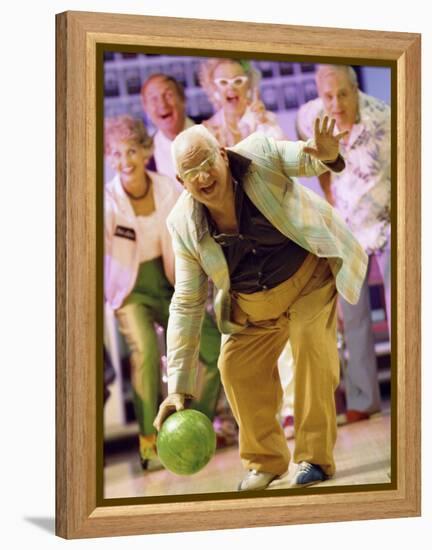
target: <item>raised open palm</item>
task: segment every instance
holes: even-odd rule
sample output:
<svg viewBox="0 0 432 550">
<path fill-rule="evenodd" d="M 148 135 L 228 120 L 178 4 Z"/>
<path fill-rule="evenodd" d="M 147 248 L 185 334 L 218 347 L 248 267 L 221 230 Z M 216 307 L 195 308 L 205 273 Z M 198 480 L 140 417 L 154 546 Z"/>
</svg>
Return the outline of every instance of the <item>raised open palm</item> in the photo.
<svg viewBox="0 0 432 550">
<path fill-rule="evenodd" d="M 332 118 L 329 125 L 329 117 L 325 116 L 322 121 L 322 125 L 319 118 L 316 118 L 314 128 L 314 137 L 315 147 L 304 147 L 304 152 L 324 162 L 330 162 L 335 161 L 339 153 L 339 141 L 349 133 L 347 130 L 334 135 L 336 120 Z"/>
</svg>

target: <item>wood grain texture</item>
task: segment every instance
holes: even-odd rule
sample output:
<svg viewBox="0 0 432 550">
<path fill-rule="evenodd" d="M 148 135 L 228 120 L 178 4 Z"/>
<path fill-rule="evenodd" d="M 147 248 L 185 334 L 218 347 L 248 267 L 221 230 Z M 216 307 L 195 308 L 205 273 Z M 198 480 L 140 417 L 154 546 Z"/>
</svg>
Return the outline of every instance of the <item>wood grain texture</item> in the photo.
<svg viewBox="0 0 432 550">
<path fill-rule="evenodd" d="M 120 15 L 84 12 L 68 12 L 69 16 L 80 22 L 83 29 L 98 36 L 99 41 L 124 44 L 162 46 L 226 50 L 227 51 L 267 52 L 300 55 L 338 56 L 351 57 L 375 59 L 397 60 L 401 54 L 415 38 L 414 34 L 345 29 L 340 29 L 237 22 L 229 21 L 211 21 L 192 19 Z"/>
<path fill-rule="evenodd" d="M 420 419 L 421 409 L 420 372 L 421 342 L 421 318 L 420 311 L 421 295 L 421 247 L 420 243 L 421 227 L 421 210 L 420 157 L 421 135 L 420 113 L 421 75 L 421 46 L 420 38 L 411 44 L 398 63 L 401 67 L 398 90 L 398 223 L 401 233 L 397 240 L 397 250 L 402 259 L 398 263 L 398 289 L 397 293 L 398 307 L 398 324 L 400 328 L 398 340 L 398 373 L 403 371 L 403 380 L 398 381 L 398 422 L 401 426 L 401 430 L 398 434 L 399 456 L 399 467 L 402 485 L 405 481 L 407 498 L 416 508 L 420 510 L 420 479 L 421 471 L 420 464 L 421 424 Z"/>
<path fill-rule="evenodd" d="M 65 411 L 67 382 L 66 377 L 66 347 L 67 319 L 66 284 L 67 232 L 66 216 L 67 206 L 65 190 L 67 158 L 66 151 L 66 130 L 67 122 L 66 93 L 67 85 L 66 56 L 66 18 L 57 18 L 56 23 L 56 164 L 56 327 L 56 532 L 60 533 L 67 532 L 67 473 L 66 468 L 67 444 L 66 437 L 67 429 L 66 420 L 67 416 Z"/>
<path fill-rule="evenodd" d="M 57 265 L 56 430 L 56 531 L 59 536 L 71 538 L 182 531 L 392 517 L 414 516 L 420 513 L 420 48 L 420 36 L 415 34 L 304 27 L 73 12 L 57 15 L 57 80 L 57 150 L 56 175 Z M 396 444 L 398 453 L 397 486 L 394 490 L 280 497 L 137 505 L 97 506 L 96 486 L 96 358 L 98 349 L 96 319 L 96 110 L 96 46 L 100 43 L 141 46 L 168 47 L 248 53 L 322 56 L 333 56 L 360 63 L 366 59 L 378 62 L 397 61 L 397 238 L 393 242 L 397 251 L 397 372 L 393 373 L 397 382 L 397 423 Z"/>
</svg>

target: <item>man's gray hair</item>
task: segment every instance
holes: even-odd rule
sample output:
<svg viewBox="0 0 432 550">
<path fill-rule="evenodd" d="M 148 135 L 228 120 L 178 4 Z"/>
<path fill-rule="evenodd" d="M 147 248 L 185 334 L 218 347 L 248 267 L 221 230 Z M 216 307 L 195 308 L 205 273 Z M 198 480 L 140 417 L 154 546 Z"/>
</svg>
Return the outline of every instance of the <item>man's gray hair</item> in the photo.
<svg viewBox="0 0 432 550">
<path fill-rule="evenodd" d="M 353 87 L 358 88 L 358 81 L 356 73 L 352 66 L 340 65 L 335 65 L 319 64 L 315 74 L 317 84 L 321 78 L 330 73 L 336 72 L 343 73 L 347 76 L 349 81 L 353 86 Z"/>
<path fill-rule="evenodd" d="M 220 147 L 219 143 L 212 133 L 202 124 L 198 124 L 184 130 L 176 136 L 171 145 L 171 152 L 177 172 L 178 172 L 178 166 L 177 159 L 179 152 L 184 151 L 188 145 L 194 142 L 197 138 L 201 138 L 214 150 L 218 150 Z"/>
</svg>

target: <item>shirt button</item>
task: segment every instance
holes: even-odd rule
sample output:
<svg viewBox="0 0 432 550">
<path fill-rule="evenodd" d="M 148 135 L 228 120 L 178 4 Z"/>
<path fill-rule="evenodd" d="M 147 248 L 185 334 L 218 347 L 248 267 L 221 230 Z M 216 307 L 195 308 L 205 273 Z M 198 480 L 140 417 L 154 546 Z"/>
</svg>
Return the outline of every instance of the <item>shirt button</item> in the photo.
<svg viewBox="0 0 432 550">
<path fill-rule="evenodd" d="M 239 238 L 240 240 L 244 240 L 244 236 L 241 234 L 239 234 Z"/>
<path fill-rule="evenodd" d="M 262 272 L 258 272 L 258 277 L 262 277 L 263 273 L 262 275 Z"/>
<path fill-rule="evenodd" d="M 268 286 L 266 285 L 262 285 L 262 289 L 265 290 L 269 289 L 268 288 Z"/>
<path fill-rule="evenodd" d="M 253 247 L 252 252 L 255 256 L 257 253 L 256 249 L 254 248 Z"/>
</svg>

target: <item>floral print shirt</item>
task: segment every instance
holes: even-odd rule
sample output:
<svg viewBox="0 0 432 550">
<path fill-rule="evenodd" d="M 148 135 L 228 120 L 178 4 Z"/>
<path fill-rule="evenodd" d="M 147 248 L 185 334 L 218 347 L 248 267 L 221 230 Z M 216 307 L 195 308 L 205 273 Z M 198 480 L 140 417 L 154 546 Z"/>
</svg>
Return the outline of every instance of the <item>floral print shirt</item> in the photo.
<svg viewBox="0 0 432 550">
<path fill-rule="evenodd" d="M 353 233 L 369 255 L 381 249 L 386 245 L 390 235 L 391 173 L 390 134 L 390 107 L 384 102 L 359 91 L 359 111 L 358 118 L 351 131 L 347 141 L 340 141 L 340 151 L 345 160 L 346 168 L 340 173 L 331 173 L 331 189 L 336 207 Z M 299 110 L 297 117 L 297 127 L 299 136 L 303 139 L 313 136 L 314 121 L 325 114 L 322 100 L 318 98 L 303 105 Z"/>
</svg>

